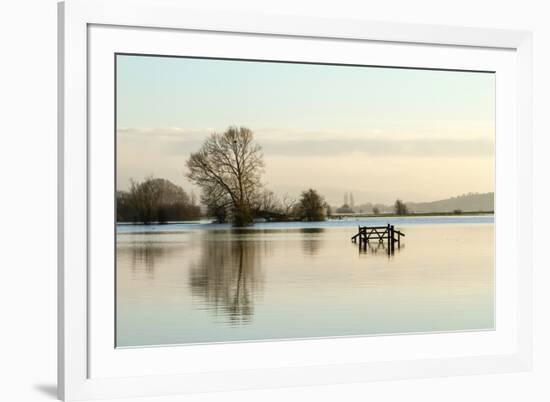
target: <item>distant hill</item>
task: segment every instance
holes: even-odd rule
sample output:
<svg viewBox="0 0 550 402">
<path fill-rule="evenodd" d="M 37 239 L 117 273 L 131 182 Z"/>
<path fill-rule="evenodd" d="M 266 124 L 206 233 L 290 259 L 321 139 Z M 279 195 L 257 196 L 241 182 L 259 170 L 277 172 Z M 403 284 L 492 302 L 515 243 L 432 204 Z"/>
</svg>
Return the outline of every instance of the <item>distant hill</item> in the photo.
<svg viewBox="0 0 550 402">
<path fill-rule="evenodd" d="M 460 210 L 464 212 L 485 211 L 494 211 L 494 193 L 472 193 L 437 201 L 429 202 L 419 202 L 421 203 L 409 202 L 406 203 L 409 211 L 417 213 L 444 212 L 451 212 L 456 210 Z"/>
<path fill-rule="evenodd" d="M 482 211 L 487 212 L 494 211 L 494 193 L 470 193 L 446 199 L 429 202 L 405 202 L 410 213 L 435 213 L 452 212 L 458 210 L 465 212 L 478 212 Z M 369 203 L 365 203 L 354 207 L 354 212 L 363 213 L 373 213 L 373 208 L 377 208 L 380 213 L 389 213 L 393 212 L 393 205 L 375 204 Z"/>
</svg>

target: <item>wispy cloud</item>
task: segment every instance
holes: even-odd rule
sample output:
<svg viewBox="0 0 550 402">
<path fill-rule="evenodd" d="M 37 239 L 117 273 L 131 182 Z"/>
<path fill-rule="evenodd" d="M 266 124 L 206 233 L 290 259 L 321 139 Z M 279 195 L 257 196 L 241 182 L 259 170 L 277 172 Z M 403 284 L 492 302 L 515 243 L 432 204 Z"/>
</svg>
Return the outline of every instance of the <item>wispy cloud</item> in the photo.
<svg viewBox="0 0 550 402">
<path fill-rule="evenodd" d="M 336 140 L 313 140 L 297 141 L 290 143 L 284 143 L 276 141 L 268 141 L 262 144 L 266 154 L 293 156 L 340 155 L 362 153 L 367 155 L 379 157 L 390 156 L 417 157 L 476 157 L 493 155 L 493 143 L 484 139 L 462 140 L 421 139 L 411 140 L 399 140 L 373 139 L 367 138 L 362 140 L 352 140 L 348 139 Z"/>
<path fill-rule="evenodd" d="M 262 147 L 266 156 L 306 157 L 311 156 L 342 156 L 348 154 L 363 154 L 375 157 L 386 157 L 390 156 L 407 157 L 414 157 L 461 158 L 493 156 L 494 152 L 494 142 L 485 138 L 448 139 L 440 138 L 419 138 L 415 139 L 399 138 L 385 138 L 373 131 L 362 135 L 355 133 L 339 133 L 309 132 L 286 130 L 267 129 L 258 131 L 256 138 Z M 189 129 L 173 127 L 175 128 L 146 129 L 122 128 L 118 130 L 119 136 L 119 141 L 131 141 L 134 146 L 153 147 L 169 155 L 190 153 L 198 150 L 206 137 L 216 129 Z"/>
</svg>

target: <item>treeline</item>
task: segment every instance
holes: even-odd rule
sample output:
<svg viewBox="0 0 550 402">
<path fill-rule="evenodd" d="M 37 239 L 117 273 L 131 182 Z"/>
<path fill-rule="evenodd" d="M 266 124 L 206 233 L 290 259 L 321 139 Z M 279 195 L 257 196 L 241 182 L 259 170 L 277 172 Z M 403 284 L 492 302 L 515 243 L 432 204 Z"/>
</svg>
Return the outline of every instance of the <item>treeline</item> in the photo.
<svg viewBox="0 0 550 402">
<path fill-rule="evenodd" d="M 200 208 L 190 196 L 180 187 L 165 179 L 149 177 L 142 182 L 132 181 L 129 191 L 117 191 L 116 198 L 116 206 L 117 222 L 130 222 L 147 224 L 156 223 L 165 223 L 171 221 L 176 221 L 195 220 L 201 217 Z"/>
<path fill-rule="evenodd" d="M 274 222 L 305 221 L 324 221 L 330 214 L 330 207 L 325 201 L 323 196 L 313 189 L 309 189 L 303 191 L 297 200 L 286 195 L 279 197 L 269 189 L 253 196 L 248 213 L 249 219 L 253 222 L 263 221 Z M 206 216 L 215 220 L 216 223 L 227 223 L 234 222 L 235 212 L 231 203 L 225 204 L 211 203 L 206 205 L 207 209 Z M 200 198 L 206 202 L 205 197 Z"/>
<path fill-rule="evenodd" d="M 470 193 L 446 199 L 429 202 L 404 202 L 397 200 L 393 205 L 366 203 L 354 206 L 345 203 L 341 206 L 334 209 L 338 213 L 350 213 L 381 214 L 408 214 L 435 213 L 452 213 L 457 214 L 469 212 L 482 212 L 480 211 L 490 212 L 494 211 L 494 193 Z"/>
<path fill-rule="evenodd" d="M 384 214 L 406 215 L 411 213 L 407 205 L 401 199 L 397 199 L 392 206 L 386 206 L 379 204 L 374 205 L 369 203 L 370 204 L 365 204 L 368 208 L 363 207 L 363 206 L 355 208 L 345 203 L 340 207 L 335 210 L 337 214 L 367 213 L 375 215 Z"/>
<path fill-rule="evenodd" d="M 279 199 L 272 191 L 264 191 L 259 203 L 257 203 L 254 209 L 255 217 L 271 221 L 321 221 L 326 219 L 331 213 L 330 207 L 326 202 L 323 196 L 313 189 L 303 190 L 298 199 L 293 199 L 286 195 Z"/>
<path fill-rule="evenodd" d="M 203 216 L 213 219 L 217 223 L 224 223 L 233 222 L 233 212 L 229 206 L 219 206 L 207 205 L 205 215 L 201 214 L 201 207 L 182 188 L 165 179 L 150 177 L 141 182 L 132 180 L 129 191 L 117 191 L 116 200 L 117 222 L 149 224 L 160 223 L 166 223 L 172 221 L 183 221 L 196 220 Z M 323 198 L 316 190 L 309 189 L 302 192 L 298 199 L 293 199 L 285 195 L 281 199 L 271 191 L 266 190 L 254 197 L 249 212 L 251 221 L 324 221 L 330 213 L 330 208 Z"/>
<path fill-rule="evenodd" d="M 312 189 L 304 190 L 299 199 L 295 201 L 287 197 L 279 198 L 271 191 L 265 188 L 261 178 L 265 168 L 261 146 L 254 141 L 253 133 L 248 127 L 228 127 L 223 133 L 214 133 L 207 137 L 199 149 L 191 154 L 186 162 L 188 180 L 201 188 L 201 203 L 207 207 L 207 214 L 221 223 L 229 222 L 238 227 L 250 225 L 260 220 L 273 221 L 303 220 L 312 221 L 325 220 L 329 208 L 322 196 Z"/>
</svg>

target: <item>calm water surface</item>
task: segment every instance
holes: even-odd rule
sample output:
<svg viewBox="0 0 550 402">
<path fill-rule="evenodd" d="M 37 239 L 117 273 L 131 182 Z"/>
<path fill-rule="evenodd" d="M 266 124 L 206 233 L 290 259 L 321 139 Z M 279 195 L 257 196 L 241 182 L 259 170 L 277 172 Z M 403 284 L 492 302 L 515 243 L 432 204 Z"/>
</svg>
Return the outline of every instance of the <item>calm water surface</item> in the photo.
<svg viewBox="0 0 550 402">
<path fill-rule="evenodd" d="M 188 343 L 363 335 L 416 332 L 493 329 L 494 323 L 493 216 L 461 216 L 455 217 L 377 218 L 309 223 L 288 223 L 258 224 L 246 230 L 235 230 L 227 225 L 201 224 L 174 224 L 153 226 L 121 225 L 117 226 L 117 345 L 121 347 Z M 373 247 L 362 253 L 349 239 L 357 230 L 357 225 L 383 225 L 394 224 L 406 234 L 400 250 L 390 257 L 384 247 Z"/>
</svg>

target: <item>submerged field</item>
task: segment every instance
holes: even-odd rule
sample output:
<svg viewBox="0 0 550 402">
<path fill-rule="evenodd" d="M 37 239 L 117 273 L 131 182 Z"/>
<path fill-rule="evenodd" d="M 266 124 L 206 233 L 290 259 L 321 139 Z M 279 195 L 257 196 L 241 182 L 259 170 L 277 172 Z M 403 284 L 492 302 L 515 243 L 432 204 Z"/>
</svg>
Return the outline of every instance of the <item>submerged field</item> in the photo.
<svg viewBox="0 0 550 402">
<path fill-rule="evenodd" d="M 370 218 L 346 219 L 314 223 L 267 223 L 240 230 L 232 229 L 229 225 L 199 224 L 175 224 L 152 226 L 118 225 L 117 233 L 117 347 L 193 343 L 385 334 L 440 331 L 481 330 L 494 328 L 493 216 L 473 216 Z M 402 247 L 391 256 L 374 243 L 365 253 L 349 240 L 359 225 L 383 225 L 394 224 L 406 234 Z"/>
</svg>

